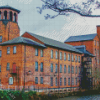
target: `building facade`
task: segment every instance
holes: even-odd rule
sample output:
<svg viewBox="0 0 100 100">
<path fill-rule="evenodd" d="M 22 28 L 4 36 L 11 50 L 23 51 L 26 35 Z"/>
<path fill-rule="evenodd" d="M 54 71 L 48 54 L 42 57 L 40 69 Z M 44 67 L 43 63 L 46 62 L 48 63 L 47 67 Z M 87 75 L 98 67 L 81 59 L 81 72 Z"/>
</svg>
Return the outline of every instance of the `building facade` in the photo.
<svg viewBox="0 0 100 100">
<path fill-rule="evenodd" d="M 94 85 L 99 84 L 100 80 L 99 75 L 96 74 L 99 74 L 100 68 L 100 58 L 99 53 L 100 55 L 100 48 L 99 50 L 100 46 L 99 48 L 100 44 L 99 46 L 100 42 L 100 36 L 99 38 L 100 31 L 100 27 L 99 29 L 100 26 L 98 26 L 97 27 L 97 33 L 93 34 L 81 35 L 77 36 L 73 36 L 69 37 L 66 41 L 65 39 L 65 43 L 75 46 L 79 46 L 84 45 L 86 46 L 86 50 L 87 50 L 92 54 L 95 56 L 92 61 L 92 68 L 93 82 Z"/>
<path fill-rule="evenodd" d="M 1 7 L 0 8 L 0 84 L 4 86 L 4 88 L 15 88 L 15 86 L 18 90 L 20 87 L 25 88 L 29 87 L 32 88 L 59 88 L 78 88 L 80 85 L 80 77 L 82 77 L 82 75 L 80 75 L 81 70 L 83 67 L 83 61 L 84 57 L 86 57 L 93 59 L 93 53 L 87 49 L 88 53 L 81 50 L 76 47 L 51 39 L 41 36 L 37 35 L 33 33 L 25 32 L 21 37 L 20 34 L 20 30 L 18 24 L 18 14 L 20 11 L 16 9 L 9 6 L 3 6 Z M 89 75 L 91 72 L 90 67 L 89 71 Z M 95 47 L 99 48 L 98 46 Z"/>
</svg>

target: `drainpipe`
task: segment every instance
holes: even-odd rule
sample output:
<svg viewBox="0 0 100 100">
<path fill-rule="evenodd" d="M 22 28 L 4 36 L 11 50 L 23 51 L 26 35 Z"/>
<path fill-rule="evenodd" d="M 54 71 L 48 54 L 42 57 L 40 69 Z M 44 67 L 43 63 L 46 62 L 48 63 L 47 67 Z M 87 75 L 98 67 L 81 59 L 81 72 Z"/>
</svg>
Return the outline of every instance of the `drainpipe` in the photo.
<svg viewBox="0 0 100 100">
<path fill-rule="evenodd" d="M 71 54 L 71 90 L 72 88 L 72 52 Z"/>
<path fill-rule="evenodd" d="M 24 45 L 24 92 L 25 90 L 25 72 L 26 60 L 26 45 Z"/>
<path fill-rule="evenodd" d="M 58 89 L 59 87 L 59 48 L 58 50 Z"/>
</svg>

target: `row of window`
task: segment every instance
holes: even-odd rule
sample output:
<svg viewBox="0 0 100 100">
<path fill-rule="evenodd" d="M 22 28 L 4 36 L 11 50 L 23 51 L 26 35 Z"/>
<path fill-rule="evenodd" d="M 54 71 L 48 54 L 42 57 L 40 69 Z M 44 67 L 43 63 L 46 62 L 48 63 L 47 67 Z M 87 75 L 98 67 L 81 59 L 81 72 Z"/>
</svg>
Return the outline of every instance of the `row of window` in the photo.
<svg viewBox="0 0 100 100">
<path fill-rule="evenodd" d="M 79 55 L 77 60 L 77 54 L 75 57 L 75 62 L 78 62 L 76 61 L 80 62 L 80 57 Z M 35 56 L 38 56 L 38 48 L 36 48 L 35 51 Z M 42 58 L 43 56 L 43 50 L 40 50 L 40 54 Z M 51 57 L 53 60 L 53 50 L 51 50 Z M 58 59 L 58 51 L 56 51 L 56 57 L 54 58 Z M 71 55 L 72 61 L 74 61 L 74 55 L 73 54 Z M 62 52 L 60 52 L 60 60 L 62 60 Z M 66 60 L 67 58 L 66 57 L 66 53 L 64 53 L 64 60 Z M 68 60 L 69 62 L 70 60 L 70 54 L 68 54 Z"/>
<path fill-rule="evenodd" d="M 35 84 L 38 84 L 38 77 L 35 77 Z M 43 77 L 40 77 L 40 84 L 43 84 Z"/>
<path fill-rule="evenodd" d="M 75 79 L 74 81 L 74 78 L 72 78 L 72 85 L 73 85 L 77 85 L 78 79 L 79 78 L 75 78 Z M 12 85 L 13 83 L 13 77 L 10 77 L 9 80 L 9 84 Z M 50 80 L 50 85 L 53 86 L 54 85 L 53 82 L 53 77 L 51 77 Z M 55 81 L 55 86 L 58 86 L 58 80 L 56 76 Z M 64 84 L 66 87 L 67 83 L 67 78 L 64 78 Z M 38 84 L 38 77 L 35 77 L 35 84 Z M 40 77 L 40 84 L 43 84 L 43 77 Z M 68 85 L 71 85 L 71 78 L 68 78 Z M 64 85 L 62 83 L 63 79 L 62 81 L 63 78 L 60 78 L 60 86 Z M 75 84 L 74 83 L 74 82 L 75 80 Z"/>
<path fill-rule="evenodd" d="M 75 85 L 77 85 L 78 79 L 79 78 L 75 78 L 76 79 L 74 80 L 74 79 L 73 77 L 72 79 L 72 85 Z M 53 81 L 54 81 L 53 77 L 51 77 L 50 80 L 50 85 L 53 86 L 54 85 Z M 55 81 L 55 86 L 58 86 L 58 80 L 56 76 Z M 67 78 L 64 78 L 64 84 L 66 87 L 67 83 Z M 63 84 L 62 83 L 63 79 L 62 81 L 63 77 L 62 79 L 61 77 L 59 82 L 61 87 Z M 38 77 L 35 77 L 35 84 L 38 84 Z M 40 77 L 40 84 L 43 84 L 43 77 Z M 71 85 L 71 78 L 68 78 L 68 85 Z M 74 81 L 75 81 L 75 84 L 74 83 Z"/>
<path fill-rule="evenodd" d="M 60 65 L 60 73 L 62 73 L 62 69 L 63 69 L 65 74 L 67 72 L 67 68 L 65 64 L 64 66 L 64 70 L 61 64 Z M 68 73 L 72 73 L 70 72 L 74 73 L 74 66 L 70 67 L 70 64 L 68 67 Z M 38 62 L 35 62 L 35 71 L 38 71 Z M 40 71 L 43 72 L 43 63 L 41 61 L 40 67 Z M 58 70 L 58 65 L 56 63 L 55 67 L 55 71 L 57 74 Z M 52 62 L 51 64 L 51 68 L 50 66 L 51 71 L 52 73 L 54 69 L 53 64 Z M 78 69 L 76 65 L 75 70 L 76 75 L 77 73 L 77 71 Z M 80 72 L 80 68 L 79 66 L 79 70 Z"/>
<path fill-rule="evenodd" d="M 35 51 L 35 56 L 38 56 L 38 48 L 36 48 Z M 43 57 L 43 50 L 41 48 L 40 53 L 41 57 Z"/>
<path fill-rule="evenodd" d="M 94 40 L 94 44 L 96 47 L 96 40 Z M 99 46 L 99 41 L 97 41 L 97 46 Z"/>
<path fill-rule="evenodd" d="M 16 46 L 14 46 L 13 49 L 13 54 L 16 54 Z M 10 47 L 7 47 L 7 54 L 10 54 Z M 0 49 L 0 58 L 2 55 L 2 51 Z"/>
<path fill-rule="evenodd" d="M 71 61 L 74 61 L 74 55 L 72 54 L 73 55 L 68 54 L 68 61 L 70 61 L 70 55 L 71 57 Z M 77 60 L 77 56 L 76 54 L 75 58 L 75 62 L 78 62 L 76 61 L 78 60 L 79 63 L 80 61 L 80 56 L 78 56 L 78 58 Z M 51 50 L 51 57 L 53 60 L 53 50 Z M 58 51 L 56 51 L 56 55 L 55 58 L 58 59 Z M 65 52 L 64 54 L 64 60 L 67 60 L 66 56 L 67 56 Z M 60 52 L 60 60 L 62 60 L 62 52 Z"/>
<path fill-rule="evenodd" d="M 65 74 L 67 72 L 67 68 L 65 64 L 64 66 L 64 70 L 61 64 L 60 65 L 60 73 L 62 73 L 62 69 L 63 69 Z M 70 64 L 68 67 L 68 73 L 72 73 L 70 72 L 74 73 L 74 66 L 70 67 Z M 58 70 L 58 65 L 56 63 L 55 67 L 55 71 L 57 74 Z M 52 73 L 54 68 L 53 67 L 53 63 L 51 63 L 51 71 Z M 76 75 L 77 73 L 77 71 L 78 69 L 76 65 L 75 70 Z M 79 70 L 80 72 L 80 68 L 79 66 Z"/>
</svg>

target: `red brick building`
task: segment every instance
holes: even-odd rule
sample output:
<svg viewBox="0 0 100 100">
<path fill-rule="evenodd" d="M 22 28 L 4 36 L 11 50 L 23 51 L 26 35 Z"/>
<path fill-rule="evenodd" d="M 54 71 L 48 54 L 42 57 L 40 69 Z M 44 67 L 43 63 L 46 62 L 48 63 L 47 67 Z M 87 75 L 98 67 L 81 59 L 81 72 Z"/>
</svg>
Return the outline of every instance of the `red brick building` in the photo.
<svg viewBox="0 0 100 100">
<path fill-rule="evenodd" d="M 96 77 L 97 75 L 97 71 L 100 71 L 100 57 L 99 56 L 100 52 L 100 48 L 99 50 L 100 47 L 99 43 L 100 45 L 100 26 L 97 26 L 97 33 L 93 34 L 81 35 L 77 36 L 73 36 L 69 37 L 66 41 L 65 39 L 65 43 L 75 46 L 79 46 L 84 45 L 86 46 L 86 50 L 87 50 L 92 54 L 95 56 L 92 61 L 92 74 L 94 78 L 93 79 L 93 83 L 96 84 L 97 84 L 98 79 L 95 79 L 100 77 Z"/>
<path fill-rule="evenodd" d="M 20 35 L 20 31 L 17 20 L 18 20 L 18 14 L 20 11 L 16 9 L 9 6 L 3 6 L 1 7 L 0 8 L 0 82 L 4 87 L 5 88 L 10 88 L 14 87 L 18 88 L 23 87 L 25 88 L 29 87 L 33 87 L 38 88 L 36 87 L 43 88 L 73 88 L 78 88 L 80 84 L 79 78 L 82 76 L 79 74 L 81 71 L 82 65 L 82 61 L 86 59 L 83 57 L 87 57 L 93 59 L 92 51 L 86 51 L 87 46 L 86 48 L 82 48 L 85 52 L 70 45 L 51 39 L 37 35 L 32 33 L 26 32 L 21 36 L 18 35 Z M 90 69 L 89 72 L 90 74 Z"/>
</svg>

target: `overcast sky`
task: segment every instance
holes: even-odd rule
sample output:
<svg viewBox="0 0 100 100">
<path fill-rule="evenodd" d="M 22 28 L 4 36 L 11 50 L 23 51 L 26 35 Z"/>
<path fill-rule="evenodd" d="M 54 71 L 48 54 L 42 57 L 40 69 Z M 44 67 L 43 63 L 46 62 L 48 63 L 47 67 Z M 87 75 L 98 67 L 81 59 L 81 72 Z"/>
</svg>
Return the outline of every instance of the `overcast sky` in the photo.
<svg viewBox="0 0 100 100">
<path fill-rule="evenodd" d="M 49 12 L 50 14 L 54 14 L 54 12 L 50 10 L 47 10 L 43 11 L 43 14 L 39 14 L 37 11 L 36 7 L 40 6 L 41 8 L 42 4 L 41 0 L 0 0 L 0 6 L 7 5 L 11 6 L 21 11 L 19 14 L 18 21 L 18 22 L 20 29 L 20 34 L 22 34 L 27 31 L 28 32 L 34 33 L 37 34 L 54 39 L 62 42 L 66 40 L 69 36 L 76 35 L 91 34 L 96 33 L 96 25 L 100 25 L 100 18 L 97 18 L 83 17 L 77 14 L 73 13 L 72 12 L 69 16 L 65 16 L 61 15 L 53 19 L 51 19 L 45 20 L 44 15 Z M 93 13 L 99 13 L 100 11 L 100 10 L 97 10 Z M 76 0 L 71 0 L 72 2 Z M 77 0 L 75 1 L 79 1 L 81 0 Z"/>
</svg>

